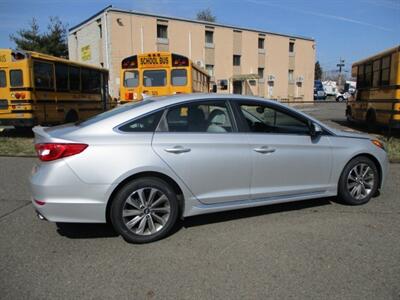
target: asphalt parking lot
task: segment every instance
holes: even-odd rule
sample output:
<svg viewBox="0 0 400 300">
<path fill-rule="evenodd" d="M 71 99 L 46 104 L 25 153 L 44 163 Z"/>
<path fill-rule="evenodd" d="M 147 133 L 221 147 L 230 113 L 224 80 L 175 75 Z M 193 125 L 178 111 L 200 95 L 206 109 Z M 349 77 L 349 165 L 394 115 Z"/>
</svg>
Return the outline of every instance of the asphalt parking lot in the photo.
<svg viewBox="0 0 400 300">
<path fill-rule="evenodd" d="M 0 299 L 96 298 L 147 299 L 322 299 L 400 299 L 400 164 L 392 164 L 386 186 L 381 195 L 366 205 L 357 207 L 346 206 L 336 202 L 335 198 L 313 200 L 189 218 L 179 224 L 174 234 L 161 241 L 144 245 L 129 245 L 114 233 L 110 226 L 100 224 L 55 224 L 38 220 L 29 201 L 28 177 L 35 158 L 12 158 L 0 157 Z M 334 125 L 340 123 L 343 118 L 344 104 L 328 104 L 321 110 L 321 105 L 305 107 L 306 112 Z"/>
</svg>

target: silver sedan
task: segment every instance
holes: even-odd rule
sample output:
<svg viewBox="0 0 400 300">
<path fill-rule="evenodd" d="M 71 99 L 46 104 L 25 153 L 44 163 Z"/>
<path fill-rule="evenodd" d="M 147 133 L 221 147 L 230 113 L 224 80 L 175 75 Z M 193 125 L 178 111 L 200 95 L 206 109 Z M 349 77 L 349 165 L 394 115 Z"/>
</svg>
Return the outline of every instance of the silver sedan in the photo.
<svg viewBox="0 0 400 300">
<path fill-rule="evenodd" d="M 300 112 L 276 102 L 259 98 L 235 95 L 193 94 L 150 99 L 137 103 L 127 104 L 79 123 L 53 127 L 35 127 L 35 145 L 39 160 L 33 171 L 30 179 L 33 197 L 33 204 L 40 217 L 55 222 L 111 222 L 117 232 L 130 242 L 137 243 L 151 242 L 164 237 L 169 233 L 178 219 L 201 214 L 294 201 L 332 196 L 337 196 L 345 203 L 355 205 L 363 204 L 369 201 L 383 185 L 387 173 L 388 159 L 382 143 L 364 135 L 335 130 Z"/>
</svg>

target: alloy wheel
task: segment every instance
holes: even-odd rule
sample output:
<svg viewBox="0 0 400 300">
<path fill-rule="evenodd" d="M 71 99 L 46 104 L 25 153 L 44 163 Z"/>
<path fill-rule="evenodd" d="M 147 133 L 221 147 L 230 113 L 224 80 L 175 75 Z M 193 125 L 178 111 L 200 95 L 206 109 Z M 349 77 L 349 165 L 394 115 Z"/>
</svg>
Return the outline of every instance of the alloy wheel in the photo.
<svg viewBox="0 0 400 300">
<path fill-rule="evenodd" d="M 362 200 L 369 196 L 374 187 L 375 182 L 375 178 L 373 169 L 369 165 L 365 163 L 359 163 L 352 168 L 349 173 L 347 179 L 347 189 L 350 194 L 354 199 L 358 200 Z"/>
</svg>

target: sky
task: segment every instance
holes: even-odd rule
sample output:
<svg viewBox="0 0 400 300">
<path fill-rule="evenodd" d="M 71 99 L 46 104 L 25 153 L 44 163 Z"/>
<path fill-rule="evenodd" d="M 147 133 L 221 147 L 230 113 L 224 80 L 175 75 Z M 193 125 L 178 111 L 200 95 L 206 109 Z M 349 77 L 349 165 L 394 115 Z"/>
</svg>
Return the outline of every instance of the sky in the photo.
<svg viewBox="0 0 400 300">
<path fill-rule="evenodd" d="M 340 58 L 345 59 L 345 71 L 351 69 L 351 63 L 375 53 L 400 44 L 400 0 L 249 0 L 118 0 L 114 1 L 92 0 L 0 0 L 0 48 L 15 48 L 8 36 L 22 28 L 26 28 L 33 17 L 37 20 L 41 28 L 45 30 L 50 16 L 57 16 L 70 27 L 74 26 L 109 5 L 117 8 L 133 10 L 186 18 L 195 18 L 197 11 L 209 7 L 220 23 L 280 33 L 304 36 L 314 38 L 316 42 L 317 58 L 324 70 L 335 70 Z"/>
</svg>

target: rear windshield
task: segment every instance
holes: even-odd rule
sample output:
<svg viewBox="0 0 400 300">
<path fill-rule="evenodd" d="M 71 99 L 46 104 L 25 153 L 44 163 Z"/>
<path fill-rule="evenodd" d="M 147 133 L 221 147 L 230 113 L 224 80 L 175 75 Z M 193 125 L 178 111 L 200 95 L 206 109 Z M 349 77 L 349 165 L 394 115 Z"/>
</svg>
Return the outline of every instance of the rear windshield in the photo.
<svg viewBox="0 0 400 300">
<path fill-rule="evenodd" d="M 127 87 L 137 87 L 139 82 L 139 75 L 138 71 L 126 71 L 124 74 L 124 86 Z"/>
<path fill-rule="evenodd" d="M 4 70 L 0 70 L 0 87 L 6 87 L 6 74 Z"/>
<path fill-rule="evenodd" d="M 86 120 L 85 121 L 77 122 L 76 125 L 81 126 L 87 126 L 92 124 L 106 119 L 114 116 L 120 113 L 148 104 L 153 102 L 153 100 L 144 100 L 140 102 L 133 102 L 125 104 L 108 111 L 104 112 Z"/>
<path fill-rule="evenodd" d="M 143 72 L 143 85 L 147 87 L 151 87 L 164 86 L 166 85 L 166 71 L 164 70 L 147 70 Z"/>
</svg>

